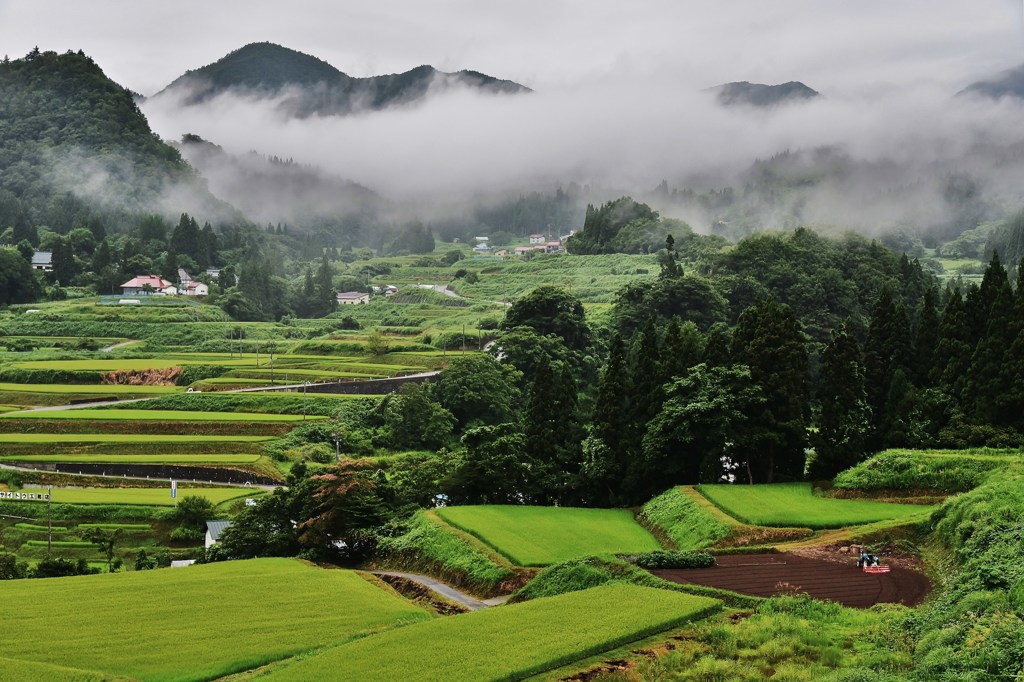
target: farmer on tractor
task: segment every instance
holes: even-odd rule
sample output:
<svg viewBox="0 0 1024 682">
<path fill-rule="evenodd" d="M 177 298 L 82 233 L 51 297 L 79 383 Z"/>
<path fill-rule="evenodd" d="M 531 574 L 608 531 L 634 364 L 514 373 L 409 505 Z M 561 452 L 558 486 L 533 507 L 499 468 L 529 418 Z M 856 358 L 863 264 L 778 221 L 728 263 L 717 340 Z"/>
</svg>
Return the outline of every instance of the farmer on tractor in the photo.
<svg viewBox="0 0 1024 682">
<path fill-rule="evenodd" d="M 858 568 L 863 568 L 871 566 L 879 566 L 880 564 L 879 558 L 876 555 L 869 553 L 865 547 L 862 551 L 857 563 Z"/>
</svg>

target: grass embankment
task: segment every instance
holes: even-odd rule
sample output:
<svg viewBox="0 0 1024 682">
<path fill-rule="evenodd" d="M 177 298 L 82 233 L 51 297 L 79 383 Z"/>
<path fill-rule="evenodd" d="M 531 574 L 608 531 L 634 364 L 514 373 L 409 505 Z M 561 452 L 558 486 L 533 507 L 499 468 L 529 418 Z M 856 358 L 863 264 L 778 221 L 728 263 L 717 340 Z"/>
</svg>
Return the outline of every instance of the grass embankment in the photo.
<svg viewBox="0 0 1024 682">
<path fill-rule="evenodd" d="M 164 410 L 194 412 L 295 415 L 308 415 L 333 416 L 341 410 L 365 409 L 378 403 L 380 398 L 373 396 L 345 394 L 318 394 L 310 392 L 304 396 L 300 393 L 193 394 L 184 394 L 162 397 L 136 404 L 134 408 L 142 410 Z"/>
<path fill-rule="evenodd" d="M 993 473 L 1024 463 L 1021 451 L 982 448 L 966 450 L 886 450 L 837 475 L 834 481 L 836 491 L 895 492 L 909 493 L 922 492 L 957 493 L 972 489 L 985 482 Z"/>
<path fill-rule="evenodd" d="M 219 421 L 224 422 L 247 421 L 270 422 L 293 422 L 302 420 L 302 415 L 254 413 L 184 411 L 180 410 L 115 409 L 76 409 L 10 413 L 0 415 L 0 419 L 7 418 L 38 420 L 101 420 L 124 421 Z M 317 415 L 311 415 L 306 418 L 312 420 L 324 418 Z"/>
<path fill-rule="evenodd" d="M 679 486 L 669 490 L 648 502 L 642 509 L 642 515 L 659 536 L 663 536 L 683 550 L 711 547 L 722 549 L 729 548 L 767 546 L 801 539 L 813 534 L 809 528 L 777 528 L 745 524 L 727 514 L 690 486 Z"/>
<path fill-rule="evenodd" d="M 363 682 L 415 679 L 426 680 L 515 680 L 537 674 L 714 613 L 721 607 L 717 600 L 631 585 L 607 585 L 584 591 L 416 624 L 359 640 L 269 671 L 268 680 L 357 679 Z"/>
<path fill-rule="evenodd" d="M 661 548 L 656 539 L 634 519 L 628 510 L 543 507 L 504 505 L 483 505 L 441 508 L 437 510 L 439 516 L 456 527 L 475 536 L 517 565 L 532 567 L 545 566 L 581 556 L 610 553 L 637 553 L 653 551 Z"/>
<path fill-rule="evenodd" d="M 870 501 L 833 499 L 814 496 L 809 482 L 753 485 L 701 484 L 696 489 L 717 506 L 741 521 L 760 526 L 799 527 L 817 529 L 838 528 L 866 524 L 879 521 L 928 515 L 935 507 L 927 505 L 893 504 Z"/>
<path fill-rule="evenodd" d="M 655 642 L 644 648 L 657 657 L 639 657 L 634 668 L 619 672 L 598 673 L 586 679 L 596 682 L 639 682 L 648 680 L 758 682 L 768 679 L 792 682 L 893 682 L 910 679 L 912 637 L 904 627 L 905 618 L 912 612 L 905 607 L 887 604 L 864 610 L 844 608 L 834 603 L 817 601 L 804 596 L 779 596 L 762 601 L 752 612 L 727 614 L 701 622 L 674 635 L 669 645 Z M 635 652 L 626 651 L 625 656 L 636 659 Z"/>
<path fill-rule="evenodd" d="M 516 578 L 516 573 L 511 566 L 506 565 L 492 557 L 474 539 L 461 537 L 457 531 L 448 527 L 435 516 L 433 512 L 419 511 L 408 521 L 406 532 L 399 536 L 381 539 L 378 546 L 381 565 L 387 568 L 407 570 L 429 574 L 453 585 L 484 596 L 491 596 L 510 589 Z"/>
<path fill-rule="evenodd" d="M 318 569 L 290 559 L 261 559 L 175 569 L 40 580 L 0 582 L 0 601 L 33 606 L 19 611 L 17 627 L 5 628 L 0 635 L 0 645 L 6 658 L 101 672 L 105 675 L 164 681 L 212 679 L 328 645 L 336 645 L 374 631 L 429 618 L 425 611 L 347 571 Z M 55 614 L 59 614 L 59 632 L 54 630 Z"/>
</svg>

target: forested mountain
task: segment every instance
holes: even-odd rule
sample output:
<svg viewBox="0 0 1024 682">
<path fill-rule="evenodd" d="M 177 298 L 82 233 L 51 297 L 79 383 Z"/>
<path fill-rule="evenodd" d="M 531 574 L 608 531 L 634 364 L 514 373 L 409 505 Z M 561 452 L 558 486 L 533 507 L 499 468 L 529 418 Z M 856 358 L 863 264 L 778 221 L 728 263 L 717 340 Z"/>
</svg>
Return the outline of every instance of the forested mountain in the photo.
<svg viewBox="0 0 1024 682">
<path fill-rule="evenodd" d="M 425 64 L 403 73 L 359 78 L 350 76 L 319 59 L 272 43 L 252 43 L 232 52 L 216 62 L 185 73 L 155 96 L 180 96 L 184 104 L 199 104 L 226 93 L 263 97 L 281 97 L 280 109 L 290 115 L 304 117 L 312 115 L 338 115 L 364 109 L 376 110 L 417 101 L 427 96 L 428 92 L 457 87 L 463 87 L 494 94 L 510 94 L 530 92 L 525 86 L 469 70 L 446 74 Z"/>
<path fill-rule="evenodd" d="M 800 82 L 794 81 L 776 85 L 769 85 L 742 81 L 728 83 L 711 88 L 710 92 L 714 93 L 718 102 L 724 106 L 743 105 L 759 107 L 768 107 L 785 103 L 800 102 L 819 97 L 820 93 Z"/>
<path fill-rule="evenodd" d="M 974 95 L 998 99 L 1003 97 L 1024 98 L 1024 64 L 1005 71 L 990 79 L 976 81 L 960 91 L 958 95 Z"/>
<path fill-rule="evenodd" d="M 37 244 L 36 226 L 45 226 L 62 233 L 97 219 L 107 228 L 128 227 L 132 212 L 178 212 L 188 210 L 210 216 L 237 216 L 236 212 L 209 194 L 200 178 L 175 149 L 160 141 L 139 111 L 129 91 L 107 78 L 93 60 L 81 52 L 60 54 L 35 50 L 24 58 L 0 62 L 0 234 L 8 227 L 15 227 L 14 244 L 24 238 Z"/>
<path fill-rule="evenodd" d="M 229 154 L 220 147 L 195 135 L 184 135 L 179 146 L 181 153 L 207 180 L 212 191 L 244 212 L 247 217 L 259 223 L 287 224 L 298 227 L 305 233 L 324 233 L 324 243 L 333 246 L 350 246 L 372 243 L 372 236 L 367 232 L 380 222 L 386 202 L 372 190 L 314 167 L 301 165 L 290 159 L 263 156 L 254 152 L 240 156 Z"/>
</svg>

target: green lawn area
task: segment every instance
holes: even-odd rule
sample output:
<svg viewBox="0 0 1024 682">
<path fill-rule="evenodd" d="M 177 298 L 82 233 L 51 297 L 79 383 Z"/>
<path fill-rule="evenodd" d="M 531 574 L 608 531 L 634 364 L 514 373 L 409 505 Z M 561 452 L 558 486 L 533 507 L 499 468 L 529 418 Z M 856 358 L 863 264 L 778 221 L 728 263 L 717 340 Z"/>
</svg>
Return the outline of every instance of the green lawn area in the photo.
<svg viewBox="0 0 1024 682">
<path fill-rule="evenodd" d="M 38 580 L 3 581 L 0 585 L 0 602 L 19 606 L 17 627 L 5 627 L 0 634 L 0 649 L 6 659 L 102 672 L 105 678 L 116 676 L 149 681 L 209 680 L 328 645 L 338 645 L 370 632 L 429 618 L 425 611 L 373 585 L 351 571 L 318 569 L 292 559 L 264 559 L 218 563 L 186 568 Z M 43 669 L 35 679 L 78 679 L 53 677 Z M 14 669 L 32 672 L 34 667 L 25 663 Z"/>
<path fill-rule="evenodd" d="M 118 395 L 123 394 L 170 394 L 186 391 L 185 387 L 173 386 L 148 386 L 109 384 L 27 384 L 2 382 L 0 386 L 0 392 L 39 393 L 88 394 Z"/>
<path fill-rule="evenodd" d="M 204 442 L 244 442 L 248 443 L 272 440 L 276 436 L 218 435 L 187 435 L 139 434 L 67 433 L 56 434 L 46 433 L 0 433 L 0 443 L 135 443 L 139 442 L 154 443 L 181 443 Z"/>
<path fill-rule="evenodd" d="M 810 482 L 748 485 L 706 484 L 696 487 L 700 492 L 719 508 L 743 522 L 760 526 L 815 528 L 841 528 L 929 513 L 935 507 L 926 505 L 894 504 L 870 501 L 833 499 L 813 496 Z"/>
<path fill-rule="evenodd" d="M 258 496 L 264 493 L 263 489 L 238 487 L 226 488 L 190 488 L 179 482 L 176 499 L 171 497 L 170 484 L 165 487 L 159 488 L 54 488 L 52 494 L 52 502 L 70 504 L 111 504 L 161 506 L 173 506 L 185 496 L 200 496 L 208 499 L 216 505 L 237 498 Z M 34 492 L 29 489 L 25 489 L 21 492 Z M 42 492 L 36 488 L 35 492 Z"/>
<path fill-rule="evenodd" d="M 241 421 L 282 422 L 303 421 L 303 415 L 225 412 L 215 412 L 176 410 L 120 409 L 85 409 L 51 410 L 17 413 L 4 413 L 0 418 L 76 420 L 105 420 L 122 421 L 126 420 L 145 421 Z M 325 418 L 320 416 L 310 415 L 305 419 L 310 420 Z"/>
<path fill-rule="evenodd" d="M 267 680 L 349 680 L 391 682 L 397 680 L 463 681 L 518 680 L 556 668 L 708 615 L 720 606 L 717 600 L 639 586 L 617 584 L 419 623 L 361 639 L 272 670 Z"/>
<path fill-rule="evenodd" d="M 262 458 L 260 454 L 167 454 L 145 455 L 97 454 L 55 454 L 53 455 L 0 455 L 0 460 L 27 462 L 92 463 L 129 464 L 145 464 L 149 465 L 172 464 L 254 464 Z"/>
<path fill-rule="evenodd" d="M 630 511 L 617 509 L 594 509 L 503 505 L 441 507 L 436 511 L 442 519 L 456 527 L 475 536 L 519 566 L 545 566 L 581 556 L 608 553 L 631 553 L 658 550 L 660 546 L 653 536 L 637 523 Z"/>
</svg>

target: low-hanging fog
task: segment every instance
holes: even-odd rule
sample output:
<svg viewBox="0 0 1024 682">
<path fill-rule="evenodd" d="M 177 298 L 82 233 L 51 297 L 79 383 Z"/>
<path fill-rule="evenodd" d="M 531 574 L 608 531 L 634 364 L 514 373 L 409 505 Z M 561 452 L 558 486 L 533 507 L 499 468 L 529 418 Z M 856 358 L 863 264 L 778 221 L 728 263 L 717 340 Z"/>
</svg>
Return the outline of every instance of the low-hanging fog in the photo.
<svg viewBox="0 0 1024 682">
<path fill-rule="evenodd" d="M 607 80 L 576 87 L 515 96 L 476 94 L 467 90 L 441 92 L 418 105 L 340 117 L 286 118 L 272 101 L 225 94 L 204 105 L 184 106 L 169 96 L 150 100 L 142 107 L 157 133 L 175 140 L 186 132 L 197 134 L 236 155 L 254 151 L 314 166 L 369 187 L 394 201 L 419 204 L 547 189 L 573 182 L 624 192 L 645 192 L 665 179 L 670 187 L 703 190 L 745 186 L 751 163 L 786 151 L 803 152 L 797 173 L 807 173 L 814 190 L 797 192 L 801 216 L 807 223 L 871 228 L 900 224 L 922 226 L 942 222 L 948 204 L 941 193 L 951 173 L 969 176 L 989 201 L 1008 207 L 1021 200 L 1024 177 L 1023 127 L 1024 105 L 1018 101 L 959 97 L 942 85 L 924 84 L 849 94 L 826 92 L 814 100 L 761 109 L 747 106 L 723 107 L 697 84 L 655 78 L 643 80 Z M 700 230 L 712 215 L 680 215 Z M 228 181 L 213 172 L 209 179 L 214 193 Z M 814 150 L 831 148 L 827 161 L 818 164 Z"/>
</svg>

